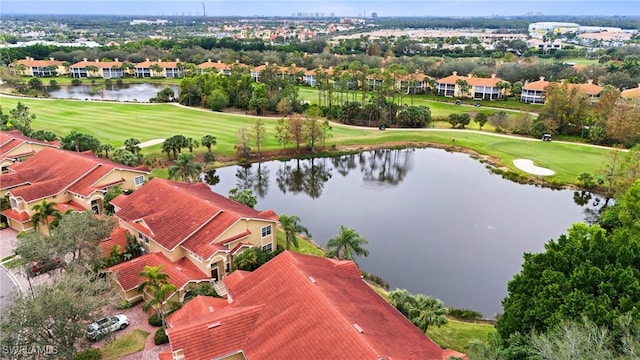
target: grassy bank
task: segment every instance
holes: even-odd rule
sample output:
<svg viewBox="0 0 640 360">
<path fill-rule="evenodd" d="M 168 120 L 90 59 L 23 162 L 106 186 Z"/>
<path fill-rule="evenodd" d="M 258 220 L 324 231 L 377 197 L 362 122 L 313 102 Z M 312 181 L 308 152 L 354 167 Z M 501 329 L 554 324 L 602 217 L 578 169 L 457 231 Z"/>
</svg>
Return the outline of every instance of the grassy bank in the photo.
<svg viewBox="0 0 640 360">
<path fill-rule="evenodd" d="M 217 113 L 206 110 L 180 107 L 173 104 L 141 104 L 17 98 L 1 97 L 0 104 L 6 111 L 16 107 L 19 100 L 38 116 L 33 122 L 33 128 L 51 130 L 64 137 L 73 130 L 91 134 L 101 141 L 120 148 L 126 138 L 135 137 L 142 141 L 166 138 L 176 134 L 182 134 L 199 140 L 204 134 L 211 134 L 217 137 L 218 144 L 214 150 L 216 156 L 234 156 L 237 131 L 242 127 L 252 127 L 256 118 L 241 115 Z M 575 183 L 578 175 L 585 172 L 592 173 L 602 164 L 608 150 L 572 144 L 504 137 L 488 132 L 474 132 L 462 130 L 433 129 L 399 130 L 390 129 L 386 131 L 333 124 L 333 129 L 326 145 L 357 150 L 375 146 L 410 144 L 416 146 L 425 146 L 431 143 L 468 148 L 477 152 L 500 160 L 500 164 L 515 172 L 524 174 L 512 165 L 512 159 L 527 158 L 533 160 L 537 165 L 553 169 L 557 174 L 546 179 L 557 184 Z M 160 150 L 160 144 L 142 150 L 146 157 L 165 157 Z M 268 135 L 264 151 L 281 149 L 273 135 Z M 264 118 L 267 134 L 273 134 L 277 118 Z M 205 152 L 206 148 L 200 147 L 196 152 Z"/>
<path fill-rule="evenodd" d="M 466 347 L 469 342 L 473 340 L 479 340 L 487 343 L 490 335 L 491 334 L 496 332 L 494 325 L 464 322 L 462 322 L 457 320 L 449 319 L 448 323 L 440 327 L 430 327 L 427 332 L 427 335 L 442 348 L 450 348 L 462 352 L 466 352 Z"/>
</svg>

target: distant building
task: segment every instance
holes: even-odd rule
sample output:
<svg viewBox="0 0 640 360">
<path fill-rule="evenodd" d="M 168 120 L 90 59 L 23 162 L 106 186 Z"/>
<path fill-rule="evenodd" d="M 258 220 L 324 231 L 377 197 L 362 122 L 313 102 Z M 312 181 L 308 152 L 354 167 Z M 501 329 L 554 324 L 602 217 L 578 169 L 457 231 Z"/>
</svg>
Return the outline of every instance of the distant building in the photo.
<svg viewBox="0 0 640 360">
<path fill-rule="evenodd" d="M 537 22 L 529 25 L 528 30 L 531 37 L 537 38 L 541 38 L 545 36 L 550 32 L 554 34 L 564 34 L 573 32 L 574 33 L 578 32 L 579 25 L 577 23 L 555 22 Z"/>
<path fill-rule="evenodd" d="M 135 19 L 131 21 L 130 20 L 130 25 L 165 25 L 169 23 L 169 22 L 170 21 L 161 19 L 153 20 L 147 20 Z"/>
<path fill-rule="evenodd" d="M 372 18 L 374 19 L 378 17 L 378 16 L 377 12 L 372 12 L 371 14 L 371 18 Z"/>
</svg>

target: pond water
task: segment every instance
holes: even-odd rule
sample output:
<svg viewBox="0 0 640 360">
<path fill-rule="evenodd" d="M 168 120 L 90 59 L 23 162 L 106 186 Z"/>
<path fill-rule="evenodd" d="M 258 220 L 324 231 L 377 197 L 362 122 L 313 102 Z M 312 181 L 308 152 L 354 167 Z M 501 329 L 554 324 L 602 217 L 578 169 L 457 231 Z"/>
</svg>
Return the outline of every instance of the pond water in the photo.
<svg viewBox="0 0 640 360">
<path fill-rule="evenodd" d="M 173 88 L 176 98 L 179 94 L 179 86 L 173 85 L 151 84 L 124 84 L 118 85 L 114 83 L 110 85 L 91 85 L 63 86 L 61 85 L 53 87 L 48 86 L 43 88 L 51 98 L 73 99 L 82 100 L 88 99 L 95 100 L 103 100 L 129 102 L 149 102 L 149 99 L 156 96 L 158 92 L 166 87 Z"/>
<path fill-rule="evenodd" d="M 520 270 L 524 252 L 541 252 L 547 240 L 559 238 L 573 222 L 584 220 L 583 208 L 574 202 L 574 191 L 554 190 L 511 182 L 491 173 L 484 165 L 464 154 L 435 149 L 406 149 L 402 150 L 377 150 L 343 157 L 308 160 L 272 161 L 244 168 L 237 166 L 217 169 L 214 176 L 220 179 L 211 189 L 226 196 L 232 187 L 249 188 L 258 196 L 257 210 L 272 209 L 279 214 L 297 215 L 309 230 L 314 241 L 324 246 L 328 239 L 337 235 L 341 225 L 353 228 L 368 241 L 369 256 L 356 258 L 361 269 L 379 276 L 389 282 L 391 289 L 404 288 L 415 294 L 421 293 L 443 300 L 446 306 L 475 309 L 490 318 L 502 312 L 501 301 L 507 294 L 507 282 Z"/>
</svg>

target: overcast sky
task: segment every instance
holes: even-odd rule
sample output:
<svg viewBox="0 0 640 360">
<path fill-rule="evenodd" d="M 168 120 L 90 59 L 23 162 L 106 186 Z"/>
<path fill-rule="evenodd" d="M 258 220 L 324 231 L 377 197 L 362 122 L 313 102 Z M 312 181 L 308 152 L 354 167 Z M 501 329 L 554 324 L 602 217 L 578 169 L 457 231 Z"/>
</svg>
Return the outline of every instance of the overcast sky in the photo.
<svg viewBox="0 0 640 360">
<path fill-rule="evenodd" d="M 333 13 L 337 16 L 356 16 L 369 15 L 374 11 L 380 16 L 512 16 L 539 12 L 545 15 L 640 15 L 640 0 L 593 0 L 589 1 L 579 0 L 565 0 L 561 1 L 545 0 L 530 1 L 518 0 L 402 0 L 398 1 L 366 0 L 337 1 L 329 0 L 268 0 L 264 1 L 226 0 L 183 1 L 151 0 L 69 0 L 65 1 L 45 0 L 0 0 L 0 15 L 5 14 L 86 14 L 163 16 L 182 15 L 201 16 L 203 12 L 202 2 L 204 2 L 207 16 L 250 16 L 254 15 L 271 16 L 290 16 L 295 13 L 323 13 L 326 17 Z"/>
</svg>

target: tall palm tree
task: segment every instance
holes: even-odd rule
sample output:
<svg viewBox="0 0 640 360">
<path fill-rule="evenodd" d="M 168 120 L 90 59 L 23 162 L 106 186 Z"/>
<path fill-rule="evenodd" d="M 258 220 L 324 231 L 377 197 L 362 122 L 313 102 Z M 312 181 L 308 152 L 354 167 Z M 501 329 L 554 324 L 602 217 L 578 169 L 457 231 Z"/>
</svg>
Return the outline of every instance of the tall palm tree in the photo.
<svg viewBox="0 0 640 360">
<path fill-rule="evenodd" d="M 353 229 L 341 225 L 340 232 L 336 237 L 329 239 L 326 246 L 328 250 L 327 256 L 343 260 L 353 260 L 354 256 L 368 256 L 369 252 L 363 245 L 369 244 L 367 240 L 361 236 Z"/>
<path fill-rule="evenodd" d="M 182 181 L 189 183 L 193 182 L 194 180 L 198 178 L 202 170 L 201 164 L 193 161 L 195 155 L 191 153 L 181 153 L 173 166 L 169 167 L 169 178 L 176 179 L 182 179 Z"/>
<path fill-rule="evenodd" d="M 408 302 L 407 305 L 409 317 L 413 323 L 425 333 L 431 325 L 438 326 L 446 324 L 447 320 L 446 316 L 448 311 L 440 300 L 425 296 L 421 294 L 419 294 L 414 297 L 414 301 Z"/>
<path fill-rule="evenodd" d="M 279 217 L 279 221 L 285 232 L 285 249 L 288 250 L 290 249 L 290 244 L 292 244 L 296 247 L 298 247 L 298 241 L 296 235 L 298 233 L 303 233 L 310 236 L 307 228 L 301 225 L 299 217 L 294 215 L 290 216 L 284 214 Z"/>
<path fill-rule="evenodd" d="M 32 210 L 36 212 L 32 215 L 31 220 L 37 230 L 40 224 L 46 225 L 48 230 L 50 226 L 48 216 L 56 216 L 60 212 L 54 207 L 58 204 L 55 202 L 48 202 L 45 198 L 40 204 L 34 205 Z"/>
<path fill-rule="evenodd" d="M 204 135 L 201 140 L 201 145 L 206 147 L 208 150 L 208 152 L 211 152 L 211 147 L 216 145 L 217 144 L 217 140 L 215 136 L 211 135 Z"/>
<path fill-rule="evenodd" d="M 140 140 L 136 138 L 129 138 L 124 141 L 124 145 L 125 149 L 134 154 L 138 154 L 139 153 L 141 149 L 139 145 L 140 144 Z"/>
<path fill-rule="evenodd" d="M 100 147 L 100 151 L 103 151 L 105 154 L 105 156 L 108 160 L 109 158 L 109 152 L 114 150 L 114 147 L 110 144 L 101 144 Z"/>
<path fill-rule="evenodd" d="M 138 275 L 146 279 L 138 285 L 137 290 L 141 293 L 147 293 L 150 297 L 143 306 L 143 310 L 147 313 L 150 309 L 154 309 L 161 318 L 164 328 L 165 322 L 163 304 L 170 295 L 176 291 L 176 287 L 169 282 L 169 274 L 162 272 L 162 265 L 158 266 L 146 266 Z M 175 306 L 174 302 L 172 302 L 171 306 Z"/>
</svg>

